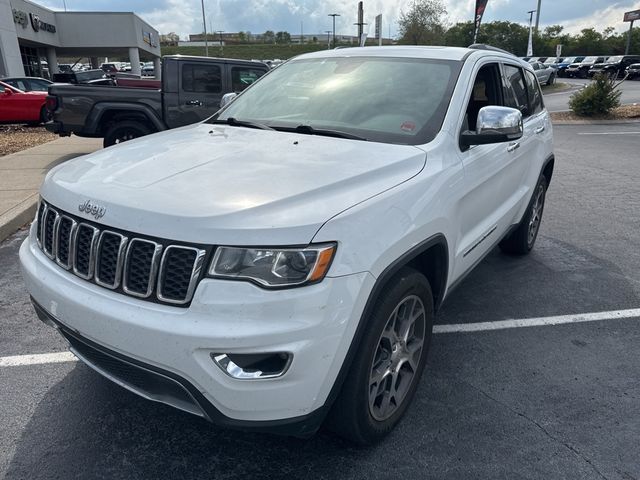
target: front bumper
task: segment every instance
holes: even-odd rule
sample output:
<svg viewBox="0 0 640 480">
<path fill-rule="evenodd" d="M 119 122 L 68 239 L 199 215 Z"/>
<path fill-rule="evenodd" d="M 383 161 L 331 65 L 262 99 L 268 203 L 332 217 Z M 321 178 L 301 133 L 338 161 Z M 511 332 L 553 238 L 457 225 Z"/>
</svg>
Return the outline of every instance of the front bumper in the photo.
<svg viewBox="0 0 640 480">
<path fill-rule="evenodd" d="M 286 433 L 307 434 L 319 425 L 318 421 L 326 411 L 329 394 L 339 373 L 375 279 L 369 272 L 327 279 L 319 284 L 291 290 L 267 291 L 248 283 L 208 279 L 200 282 L 190 307 L 186 309 L 152 303 L 128 297 L 89 283 L 59 268 L 41 252 L 30 235 L 20 249 L 21 266 L 28 291 L 41 309 L 40 315 L 54 322 L 84 360 L 88 360 L 69 336 L 99 352 L 177 381 L 188 393 L 205 416 L 216 423 L 242 428 L 262 428 L 276 432 L 287 426 Z M 294 357 L 284 376 L 271 379 L 240 380 L 229 377 L 212 360 L 211 353 L 253 354 L 266 352 L 289 352 Z M 175 402 L 150 397 L 181 408 Z M 95 368 L 95 362 L 87 361 Z"/>
</svg>

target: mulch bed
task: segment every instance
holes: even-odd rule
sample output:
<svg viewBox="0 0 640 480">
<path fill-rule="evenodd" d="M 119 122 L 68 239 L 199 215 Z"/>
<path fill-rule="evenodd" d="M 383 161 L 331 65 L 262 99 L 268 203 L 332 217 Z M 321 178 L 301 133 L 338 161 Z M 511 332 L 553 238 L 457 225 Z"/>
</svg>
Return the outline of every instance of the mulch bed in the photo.
<svg viewBox="0 0 640 480">
<path fill-rule="evenodd" d="M 31 127 L 20 125 L 0 125 L 0 157 L 51 141 L 56 139 L 57 135 L 49 132 L 43 127 Z"/>
<path fill-rule="evenodd" d="M 583 122 L 603 120 L 615 120 L 619 121 L 624 120 L 640 120 L 640 104 L 634 104 L 632 105 L 623 105 L 613 110 L 610 114 L 597 116 L 585 117 L 579 116 L 570 111 L 564 112 L 552 112 L 550 113 L 552 121 L 571 122 Z"/>
</svg>

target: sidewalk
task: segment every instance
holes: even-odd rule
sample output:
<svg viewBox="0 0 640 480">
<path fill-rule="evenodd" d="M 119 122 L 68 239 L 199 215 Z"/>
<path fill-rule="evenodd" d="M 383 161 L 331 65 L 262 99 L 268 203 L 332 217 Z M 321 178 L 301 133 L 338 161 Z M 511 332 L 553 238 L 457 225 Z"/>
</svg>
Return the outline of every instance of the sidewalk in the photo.
<svg viewBox="0 0 640 480">
<path fill-rule="evenodd" d="M 73 136 L 55 140 L 14 154 L 0 157 L 0 241 L 4 240 L 22 226 L 30 222 L 34 216 L 38 198 L 38 190 L 47 172 L 53 167 L 65 161 L 84 154 L 90 153 L 102 148 L 102 139 L 93 139 Z"/>
</svg>

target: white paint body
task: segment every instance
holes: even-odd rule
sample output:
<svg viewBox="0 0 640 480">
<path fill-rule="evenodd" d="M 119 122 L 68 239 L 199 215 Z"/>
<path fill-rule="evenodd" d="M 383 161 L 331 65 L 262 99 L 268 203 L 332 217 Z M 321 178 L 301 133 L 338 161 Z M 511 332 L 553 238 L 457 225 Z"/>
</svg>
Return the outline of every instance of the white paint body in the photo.
<svg viewBox="0 0 640 480">
<path fill-rule="evenodd" d="M 547 110 L 525 120 L 521 148 L 507 153 L 507 144 L 476 146 L 463 153 L 457 143 L 476 73 L 484 63 L 504 62 L 531 69 L 514 57 L 491 51 L 444 48 L 383 47 L 322 52 L 310 56 L 372 55 L 465 60 L 440 132 L 430 144 L 405 146 L 216 125 L 198 124 L 141 138 L 71 161 L 50 171 L 41 189 L 42 197 L 56 208 L 77 214 L 78 205 L 90 198 L 107 209 L 98 223 L 155 237 L 202 244 L 263 247 L 337 242 L 337 252 L 326 278 L 319 284 L 271 292 L 250 283 L 207 278 L 200 280 L 190 308 L 177 308 L 132 298 L 89 283 L 60 268 L 38 249 L 33 229 L 20 254 L 26 286 L 36 301 L 64 324 L 97 343 L 132 358 L 179 375 L 194 384 L 217 409 L 230 418 L 251 421 L 285 419 L 308 414 L 324 405 L 343 363 L 369 296 L 380 274 L 412 247 L 437 234 L 445 236 L 448 247 L 447 289 L 472 268 L 523 216 L 545 161 L 552 153 L 552 129 Z M 222 351 L 232 353 L 293 352 L 293 362 L 285 375 L 271 380 L 241 381 L 227 376 L 212 362 L 209 353 Z M 465 253 L 493 228 L 492 233 L 465 257 Z"/>
</svg>

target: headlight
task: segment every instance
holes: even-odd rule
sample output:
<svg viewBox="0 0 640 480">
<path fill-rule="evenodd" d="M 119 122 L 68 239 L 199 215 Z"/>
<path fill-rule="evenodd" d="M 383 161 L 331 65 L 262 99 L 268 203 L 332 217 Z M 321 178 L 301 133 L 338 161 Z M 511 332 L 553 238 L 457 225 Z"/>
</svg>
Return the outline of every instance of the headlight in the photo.
<svg viewBox="0 0 640 480">
<path fill-rule="evenodd" d="M 289 248 L 279 249 L 257 248 L 218 247 L 209 269 L 209 275 L 216 278 L 223 278 L 253 281 L 265 287 L 271 288 L 297 286 L 321 281 L 328 271 L 336 249 L 336 244 L 311 245 L 305 248 Z"/>
</svg>

